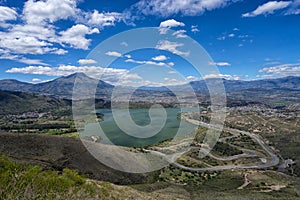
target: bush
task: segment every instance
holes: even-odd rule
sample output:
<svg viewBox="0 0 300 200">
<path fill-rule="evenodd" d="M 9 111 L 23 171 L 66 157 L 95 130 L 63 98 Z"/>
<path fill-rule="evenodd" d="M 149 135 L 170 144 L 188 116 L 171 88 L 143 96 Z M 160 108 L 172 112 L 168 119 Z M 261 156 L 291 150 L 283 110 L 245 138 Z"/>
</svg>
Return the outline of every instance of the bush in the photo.
<svg viewBox="0 0 300 200">
<path fill-rule="evenodd" d="M 84 177 L 78 174 L 78 172 L 70 169 L 64 169 L 61 175 L 58 174 L 58 172 L 51 170 L 44 170 L 38 166 L 23 166 L 12 162 L 6 157 L 0 154 L 0 199 L 67 199 L 79 199 L 82 197 L 90 197 L 95 196 L 97 186 L 94 184 L 87 183 Z"/>
</svg>

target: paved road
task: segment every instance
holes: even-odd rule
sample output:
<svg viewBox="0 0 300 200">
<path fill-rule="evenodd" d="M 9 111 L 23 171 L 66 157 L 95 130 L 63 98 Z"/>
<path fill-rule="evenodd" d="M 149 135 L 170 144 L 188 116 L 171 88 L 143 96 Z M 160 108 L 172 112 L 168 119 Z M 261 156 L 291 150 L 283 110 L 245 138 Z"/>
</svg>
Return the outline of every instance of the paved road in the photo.
<svg viewBox="0 0 300 200">
<path fill-rule="evenodd" d="M 248 132 L 230 128 L 224 128 L 224 130 L 236 135 L 242 134 L 250 137 L 257 142 L 268 155 L 270 159 L 268 159 L 266 163 L 255 165 L 246 166 L 242 165 L 237 165 L 219 166 L 207 168 L 194 168 L 183 166 L 175 161 L 184 154 L 188 152 L 193 149 L 200 149 L 200 147 L 190 147 L 185 150 L 181 152 L 170 155 L 167 155 L 161 152 L 157 151 L 149 150 L 144 150 L 147 152 L 160 156 L 164 157 L 167 161 L 182 169 L 186 170 L 195 171 L 218 171 L 236 169 L 257 169 L 268 168 L 279 164 L 280 160 L 272 150 L 265 144 L 260 136 L 253 133 Z M 249 153 L 245 153 L 224 158 L 218 157 L 211 154 L 207 152 L 209 156 L 217 160 L 224 161 L 228 161 L 245 157 L 255 157 L 258 155 L 258 151 L 240 148 L 243 152 L 248 151 Z M 201 126 L 209 128 L 215 128 L 215 127 L 200 121 L 189 119 L 183 119 L 189 122 Z"/>
</svg>

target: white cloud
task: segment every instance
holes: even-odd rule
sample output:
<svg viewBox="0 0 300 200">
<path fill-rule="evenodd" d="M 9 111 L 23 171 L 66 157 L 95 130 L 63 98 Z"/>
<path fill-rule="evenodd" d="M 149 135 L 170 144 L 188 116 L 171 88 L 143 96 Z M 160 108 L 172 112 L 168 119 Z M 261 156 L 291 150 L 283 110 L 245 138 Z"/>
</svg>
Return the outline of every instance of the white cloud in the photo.
<svg viewBox="0 0 300 200">
<path fill-rule="evenodd" d="M 114 51 L 108 51 L 110 52 L 106 52 L 106 55 L 114 57 L 122 57 L 122 54 L 118 52 Z"/>
<path fill-rule="evenodd" d="M 237 37 L 242 38 L 249 38 L 251 36 L 247 35 L 240 35 Z"/>
<path fill-rule="evenodd" d="M 38 59 L 28 59 L 23 57 L 23 58 L 18 59 L 17 61 L 23 63 L 30 65 L 48 65 L 44 63 L 40 60 Z"/>
<path fill-rule="evenodd" d="M 229 38 L 234 38 L 236 35 L 233 33 L 228 34 L 228 35 L 224 33 L 222 33 L 224 34 L 216 39 L 222 41 L 223 41 Z"/>
<path fill-rule="evenodd" d="M 151 61 L 140 61 L 132 59 L 129 59 L 125 60 L 125 62 L 130 63 L 134 63 L 142 65 L 148 65 L 163 66 L 167 66 L 171 67 L 174 66 L 174 63 L 170 62 L 170 63 L 159 62 Z"/>
<path fill-rule="evenodd" d="M 157 49 L 169 51 L 180 56 L 188 56 L 189 54 L 189 52 L 184 52 L 177 49 L 179 47 L 181 47 L 185 45 L 181 43 L 172 42 L 167 40 L 161 40 L 161 42 L 160 40 L 156 46 Z"/>
<path fill-rule="evenodd" d="M 17 11 L 16 13 L 15 9 L 3 6 L 0 6 L 0 21 L 4 22 L 5 21 L 12 20 L 16 20 L 17 18 Z"/>
<path fill-rule="evenodd" d="M 175 32 L 173 34 L 171 34 L 177 38 L 187 38 L 188 37 L 185 33 L 187 32 L 184 30 L 179 30 Z"/>
<path fill-rule="evenodd" d="M 287 10 L 284 14 L 287 15 L 296 15 L 300 14 L 300 0 L 294 0 L 291 4 Z"/>
<path fill-rule="evenodd" d="M 47 65 L 47 64 L 38 59 L 29 59 L 25 57 L 16 55 L 11 55 L 0 51 L 0 59 L 3 59 L 16 61 L 18 62 L 27 64 L 32 65 Z"/>
<path fill-rule="evenodd" d="M 222 37 L 218 37 L 217 40 L 225 40 L 226 38 L 226 36 L 220 36 Z"/>
<path fill-rule="evenodd" d="M 185 78 L 190 82 L 193 81 L 197 81 L 202 80 L 200 78 L 193 76 L 189 76 Z"/>
<path fill-rule="evenodd" d="M 262 68 L 262 69 L 258 71 L 264 75 L 260 76 L 264 78 L 270 77 L 269 78 L 283 77 L 288 76 L 300 76 L 300 63 L 296 63 L 298 64 L 288 64 L 274 65 L 276 66 Z"/>
<path fill-rule="evenodd" d="M 120 13 L 115 12 L 99 13 L 99 11 L 95 9 L 93 13 L 88 13 L 87 15 L 89 16 L 86 18 L 90 19 L 86 22 L 90 25 L 95 25 L 98 27 L 114 26 L 115 24 L 115 22 L 119 22 L 122 18 L 122 14 Z"/>
<path fill-rule="evenodd" d="M 159 28 L 160 34 L 167 34 L 168 30 L 173 27 L 182 27 L 186 25 L 182 22 L 179 22 L 174 19 L 171 19 L 161 22 Z"/>
<path fill-rule="evenodd" d="M 59 55 L 63 55 L 67 53 L 68 53 L 68 51 L 63 49 L 56 49 L 58 50 L 54 50 L 53 53 Z"/>
<path fill-rule="evenodd" d="M 33 78 L 31 82 L 31 83 L 35 84 L 48 82 L 52 80 L 42 80 L 38 78 Z"/>
<path fill-rule="evenodd" d="M 65 31 L 61 31 L 60 33 L 61 37 L 58 39 L 63 43 L 69 44 L 72 47 L 79 49 L 82 49 L 87 50 L 89 46 L 91 41 L 90 39 L 86 39 L 85 36 L 88 35 L 96 33 L 99 33 L 99 30 L 96 28 L 92 29 L 82 24 L 79 24 L 75 25 Z"/>
<path fill-rule="evenodd" d="M 186 83 L 175 79 L 169 78 L 165 78 L 161 81 L 149 81 L 144 79 L 140 76 L 138 74 L 132 73 L 129 70 L 125 69 L 108 68 L 104 68 L 97 66 L 78 66 L 66 65 L 62 65 L 57 67 L 33 66 L 30 66 L 22 68 L 12 68 L 6 71 L 8 73 L 13 73 L 32 74 L 36 75 L 59 76 L 66 76 L 75 73 L 81 72 L 93 78 L 99 79 L 114 85 L 118 85 L 125 86 L 123 85 L 132 86 L 163 86 L 183 84 Z M 36 83 L 42 81 L 42 80 L 35 78 L 31 81 Z"/>
<path fill-rule="evenodd" d="M 129 75 L 129 71 L 125 69 L 105 68 L 104 68 L 97 66 L 79 66 L 65 65 L 61 65 L 57 67 L 37 66 L 29 66 L 21 68 L 12 68 L 6 71 L 8 73 L 13 73 L 32 74 L 37 75 L 58 76 L 66 76 L 74 73 L 81 72 L 82 72 L 94 78 L 99 78 L 104 81 L 111 83 L 117 82 L 122 76 L 123 78 L 127 76 L 131 78 L 133 77 L 133 74 Z"/>
<path fill-rule="evenodd" d="M 127 54 L 123 56 L 127 58 L 129 59 L 133 57 L 132 56 L 128 54 Z"/>
<path fill-rule="evenodd" d="M 67 51 L 53 46 L 53 42 L 57 41 L 54 28 L 40 26 L 36 25 L 26 24 L 24 25 L 15 25 L 6 32 L 0 32 L 0 36 L 2 40 L 0 42 L 0 48 L 6 49 L 9 53 L 16 54 L 43 54 L 48 53 L 57 54 L 61 55 L 66 53 Z"/>
<path fill-rule="evenodd" d="M 0 32 L 0 49 L 4 49 L 6 53 L 11 55 L 32 54 L 53 54 L 62 55 L 67 53 L 66 46 L 73 48 L 87 50 L 91 42 L 91 39 L 87 39 L 86 35 L 98 33 L 101 32 L 98 30 L 108 26 L 113 26 L 117 22 L 121 21 L 122 15 L 123 14 L 114 12 L 112 13 L 106 12 L 100 13 L 96 9 L 92 12 L 85 12 L 77 7 L 79 0 L 45 0 L 41 1 L 29 0 L 25 2 L 20 18 L 17 22 L 18 14 L 16 9 L 3 6 L 0 6 L 0 26 L 7 28 L 1 31 Z M 72 23 L 76 22 L 77 24 L 71 26 L 71 28 L 64 30 L 59 27 L 54 23 L 60 20 L 67 20 Z M 8 24 L 11 20 L 15 20 L 13 24 Z"/>
<path fill-rule="evenodd" d="M 273 14 L 274 12 L 275 11 L 283 9 L 289 6 L 292 2 L 290 1 L 271 1 L 259 6 L 258 8 L 251 12 L 246 13 L 241 16 L 246 17 L 254 17 L 260 15 L 262 15 Z"/>
<path fill-rule="evenodd" d="M 0 6 L 0 27 L 8 28 L 7 27 L 11 25 L 7 24 L 7 21 L 14 20 L 18 19 L 17 18 L 17 14 L 18 15 L 15 9 L 13 8 L 6 7 L 4 6 Z"/>
<path fill-rule="evenodd" d="M 77 61 L 79 62 L 78 63 L 81 65 L 88 65 L 95 64 L 98 62 L 92 59 L 81 59 Z"/>
<path fill-rule="evenodd" d="M 236 0 L 141 0 L 136 4 L 134 5 L 134 9 L 136 9 L 140 12 L 145 15 L 159 15 L 164 17 L 169 16 L 176 14 L 181 14 L 185 16 L 191 16 L 200 15 L 204 13 L 206 11 L 210 11 L 215 9 L 224 7 L 234 2 L 236 2 Z"/>
<path fill-rule="evenodd" d="M 170 63 L 166 63 L 171 67 L 175 66 L 175 63 L 173 62 L 168 62 Z"/>
<path fill-rule="evenodd" d="M 186 25 L 182 22 L 179 22 L 174 19 L 171 19 L 161 22 L 159 27 L 162 28 L 169 28 L 181 26 L 181 27 Z"/>
<path fill-rule="evenodd" d="M 221 67 L 227 66 L 231 66 L 231 64 L 227 62 L 211 62 L 208 64 L 213 66 L 214 65 Z"/>
<path fill-rule="evenodd" d="M 209 74 L 204 76 L 203 79 L 215 79 L 215 78 L 219 79 L 234 80 L 240 80 L 241 78 L 242 77 L 237 75 L 233 75 L 223 74 L 215 73 L 213 74 Z"/>
<path fill-rule="evenodd" d="M 160 56 L 153 57 L 152 60 L 157 61 L 164 61 L 168 59 L 165 55 L 158 55 Z"/>
<path fill-rule="evenodd" d="M 45 24 L 48 22 L 52 23 L 58 20 L 62 19 L 66 19 L 76 14 L 77 10 L 76 6 L 77 6 L 76 0 L 51 0 L 39 1 L 29 0 L 25 3 L 23 11 L 23 17 L 25 21 L 29 24 Z"/>
<path fill-rule="evenodd" d="M 35 78 L 34 79 L 33 77 L 32 82 L 41 82 L 41 79 Z"/>
<path fill-rule="evenodd" d="M 12 53 L 17 54 L 41 54 L 50 53 L 58 49 L 52 48 L 51 49 L 52 44 L 46 41 L 40 40 L 38 38 L 31 36 L 17 37 L 16 38 L 14 34 L 8 34 L 4 32 L 0 32 L 1 41 L 0 42 L 0 48 L 6 49 L 7 50 Z"/>
<path fill-rule="evenodd" d="M 191 32 L 196 33 L 196 32 L 200 32 L 200 30 L 199 30 L 197 25 L 192 25 L 191 28 Z"/>
</svg>

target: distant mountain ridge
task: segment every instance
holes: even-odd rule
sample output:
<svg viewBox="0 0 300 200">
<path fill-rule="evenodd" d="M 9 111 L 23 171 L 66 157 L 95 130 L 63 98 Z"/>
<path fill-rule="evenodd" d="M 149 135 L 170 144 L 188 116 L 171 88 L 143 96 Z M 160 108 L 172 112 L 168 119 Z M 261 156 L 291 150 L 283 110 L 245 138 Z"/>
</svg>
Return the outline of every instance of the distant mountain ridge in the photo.
<svg viewBox="0 0 300 200">
<path fill-rule="evenodd" d="M 84 84 L 88 86 L 91 84 L 96 84 L 97 80 L 89 77 L 83 73 L 76 73 L 67 76 L 63 76 L 51 81 L 42 83 L 34 84 L 22 82 L 15 80 L 8 79 L 4 80 L 0 80 L 0 90 L 15 91 L 19 91 L 33 93 L 37 93 L 45 95 L 59 98 L 70 99 L 72 98 L 73 89 L 75 81 L 81 84 Z M 106 95 L 110 93 L 114 86 L 111 85 L 105 82 L 100 80 L 98 83 L 97 92 L 102 95 Z"/>
<path fill-rule="evenodd" d="M 217 81 L 222 81 L 227 93 L 233 93 L 238 92 L 255 90 L 264 91 L 281 90 L 296 91 L 300 90 L 300 77 L 296 76 L 283 77 L 285 78 L 271 79 L 258 80 L 250 81 L 232 80 L 220 79 L 210 79 L 190 82 L 190 84 L 173 86 L 167 87 L 150 87 L 144 86 L 139 88 L 140 91 L 149 92 L 170 92 L 170 90 L 179 91 L 186 91 L 191 87 L 197 92 L 203 93 L 205 94 L 209 92 L 205 83 L 214 83 Z M 37 93 L 49 96 L 68 99 L 71 99 L 75 80 L 79 83 L 87 86 L 87 89 L 90 84 L 95 84 L 98 80 L 89 77 L 83 73 L 76 73 L 68 76 L 64 76 L 48 82 L 36 84 L 27 83 L 16 80 L 10 79 L 0 80 L 0 90 L 15 91 L 19 91 L 33 93 Z M 100 98 L 109 98 L 113 90 L 114 86 L 105 82 L 100 80 L 97 89 L 96 96 Z"/>
<path fill-rule="evenodd" d="M 268 79 L 258 80 L 248 81 L 234 80 L 230 80 L 222 79 L 225 88 L 227 92 L 232 92 L 245 90 L 258 89 L 269 90 L 278 89 L 299 90 L 300 90 L 300 77 L 293 76 L 289 76 L 289 77 L 280 78 L 276 79 Z M 221 81 L 219 80 L 221 79 L 208 79 L 206 80 L 196 81 L 190 82 L 190 84 L 196 92 L 197 91 L 203 91 L 207 90 L 206 83 L 207 82 Z M 184 88 L 183 85 L 182 88 Z"/>
</svg>

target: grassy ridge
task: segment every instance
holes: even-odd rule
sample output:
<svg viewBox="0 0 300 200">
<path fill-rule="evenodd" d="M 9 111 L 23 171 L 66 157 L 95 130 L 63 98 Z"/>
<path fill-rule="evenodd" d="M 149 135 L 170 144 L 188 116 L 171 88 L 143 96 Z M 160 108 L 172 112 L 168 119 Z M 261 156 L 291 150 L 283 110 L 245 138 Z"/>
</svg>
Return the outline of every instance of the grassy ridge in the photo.
<svg viewBox="0 0 300 200">
<path fill-rule="evenodd" d="M 0 154 L 0 199 L 56 199 L 85 198 L 95 196 L 97 188 L 92 184 L 88 184 L 83 176 L 79 175 L 77 171 L 72 170 L 65 168 L 61 174 L 59 174 L 55 171 L 50 170 L 44 171 L 38 166 L 27 166 L 16 164 L 8 160 L 8 158 Z"/>
</svg>

